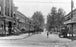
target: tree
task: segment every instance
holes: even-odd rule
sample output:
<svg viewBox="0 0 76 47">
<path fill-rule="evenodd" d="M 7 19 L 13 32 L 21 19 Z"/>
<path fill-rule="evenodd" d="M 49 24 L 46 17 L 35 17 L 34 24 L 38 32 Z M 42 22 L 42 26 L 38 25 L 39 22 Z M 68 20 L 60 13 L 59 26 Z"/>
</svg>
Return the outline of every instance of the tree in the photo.
<svg viewBox="0 0 76 47">
<path fill-rule="evenodd" d="M 56 10 L 56 7 L 52 7 L 51 11 L 52 12 L 48 14 L 47 19 L 47 30 L 50 31 L 51 31 L 52 27 L 54 30 L 56 29 L 62 25 L 63 25 L 64 19 L 64 13 L 63 9 L 59 8 L 60 9 Z"/>
<path fill-rule="evenodd" d="M 59 8 L 58 11 L 57 15 L 58 17 L 57 25 L 60 26 L 62 26 L 65 19 L 64 18 L 65 13 L 62 8 Z"/>
<path fill-rule="evenodd" d="M 42 28 L 43 30 L 44 20 L 43 16 L 41 12 L 38 11 L 34 13 L 32 17 L 32 18 L 34 22 L 35 28 L 38 27 L 38 28 Z"/>
<path fill-rule="evenodd" d="M 51 11 L 52 12 L 48 14 L 47 19 L 47 30 L 50 31 L 52 27 L 53 28 L 56 26 L 55 23 L 56 18 L 57 14 L 57 12 L 56 7 L 52 7 Z"/>
</svg>

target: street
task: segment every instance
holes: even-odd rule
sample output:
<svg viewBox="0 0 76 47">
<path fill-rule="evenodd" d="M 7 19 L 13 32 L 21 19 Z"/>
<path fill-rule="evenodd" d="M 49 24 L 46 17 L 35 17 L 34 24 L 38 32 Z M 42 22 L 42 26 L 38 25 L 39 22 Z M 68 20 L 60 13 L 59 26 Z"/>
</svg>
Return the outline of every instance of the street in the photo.
<svg viewBox="0 0 76 47">
<path fill-rule="evenodd" d="M 70 45 L 72 41 L 68 39 L 59 38 L 58 36 L 54 34 L 50 34 L 49 37 L 50 38 L 47 38 L 46 33 L 41 33 L 43 34 L 36 34 L 24 39 L 19 39 L 15 40 L 11 39 L 13 40 L 8 39 L 4 40 L 6 39 L 0 40 L 0 47 L 68 47 L 69 43 Z"/>
<path fill-rule="evenodd" d="M 76 12 L 75 5 L 74 5 L 76 2 L 75 0 L 74 1 L 72 0 L 67 0 L 69 1 L 63 0 L 64 1 L 58 0 L 0 0 L 0 47 L 76 47 Z M 60 38 L 61 37 L 63 38 Z"/>
</svg>

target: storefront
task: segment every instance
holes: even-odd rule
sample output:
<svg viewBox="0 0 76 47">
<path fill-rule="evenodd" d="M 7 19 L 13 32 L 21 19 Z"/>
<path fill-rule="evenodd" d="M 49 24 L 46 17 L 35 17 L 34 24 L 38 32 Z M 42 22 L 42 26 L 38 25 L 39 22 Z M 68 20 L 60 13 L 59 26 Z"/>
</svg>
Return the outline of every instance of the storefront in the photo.
<svg viewBox="0 0 76 47">
<path fill-rule="evenodd" d="M 73 18 L 63 23 L 66 25 L 67 25 L 68 29 L 69 28 L 67 36 L 70 36 L 68 38 L 75 40 L 76 40 L 76 19 L 75 21 L 76 18 L 74 16 Z"/>
</svg>

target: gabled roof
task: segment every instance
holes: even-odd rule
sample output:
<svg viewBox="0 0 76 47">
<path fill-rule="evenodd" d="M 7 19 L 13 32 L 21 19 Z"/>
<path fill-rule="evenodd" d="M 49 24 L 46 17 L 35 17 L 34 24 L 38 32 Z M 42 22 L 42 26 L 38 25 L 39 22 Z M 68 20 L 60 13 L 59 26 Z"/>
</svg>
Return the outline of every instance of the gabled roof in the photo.
<svg viewBox="0 0 76 47">
<path fill-rule="evenodd" d="M 72 19 L 69 20 L 64 22 L 64 24 L 69 24 L 76 23 L 76 18 Z"/>
</svg>

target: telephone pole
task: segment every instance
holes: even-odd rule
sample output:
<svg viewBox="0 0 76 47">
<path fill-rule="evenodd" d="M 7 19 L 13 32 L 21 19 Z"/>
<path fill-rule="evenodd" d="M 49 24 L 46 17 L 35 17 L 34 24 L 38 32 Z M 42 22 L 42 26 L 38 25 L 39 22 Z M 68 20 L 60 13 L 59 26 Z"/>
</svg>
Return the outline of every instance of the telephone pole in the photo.
<svg viewBox="0 0 76 47">
<path fill-rule="evenodd" d="M 73 18 L 73 7 L 74 3 L 73 5 L 73 0 L 71 0 L 71 22 Z M 72 24 L 72 42 L 73 40 L 73 22 Z"/>
</svg>

